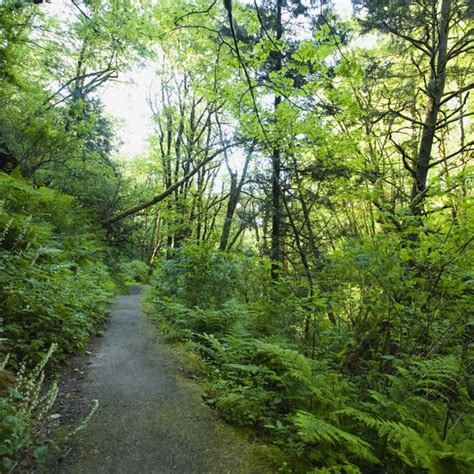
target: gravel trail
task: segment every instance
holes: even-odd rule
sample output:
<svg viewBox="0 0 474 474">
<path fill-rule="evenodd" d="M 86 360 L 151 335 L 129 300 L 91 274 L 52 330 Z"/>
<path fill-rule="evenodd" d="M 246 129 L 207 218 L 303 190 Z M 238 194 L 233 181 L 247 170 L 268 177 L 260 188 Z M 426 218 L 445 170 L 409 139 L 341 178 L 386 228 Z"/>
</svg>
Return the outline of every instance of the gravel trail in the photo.
<svg viewBox="0 0 474 474">
<path fill-rule="evenodd" d="M 203 404 L 195 383 L 187 379 L 174 349 L 163 341 L 152 324 L 143 314 L 138 293 L 119 297 L 113 307 L 109 326 L 97 349 L 90 358 L 81 381 L 82 400 L 88 404 L 94 399 L 99 400 L 99 408 L 86 429 L 75 435 L 71 449 L 53 471 L 60 473 L 138 473 L 142 474 L 153 473 L 260 473 L 266 471 L 254 466 L 251 446 L 240 434 L 217 418 L 210 408 Z"/>
</svg>

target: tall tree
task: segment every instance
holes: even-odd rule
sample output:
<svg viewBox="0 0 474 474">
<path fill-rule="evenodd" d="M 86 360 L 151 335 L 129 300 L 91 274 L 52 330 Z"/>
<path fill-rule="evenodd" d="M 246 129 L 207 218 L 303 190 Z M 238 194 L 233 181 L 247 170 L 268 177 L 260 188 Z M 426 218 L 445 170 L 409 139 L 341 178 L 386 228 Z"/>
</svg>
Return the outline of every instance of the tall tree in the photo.
<svg viewBox="0 0 474 474">
<path fill-rule="evenodd" d="M 368 1 L 363 3 L 368 12 L 367 19 L 363 22 L 366 28 L 376 28 L 397 38 L 401 54 L 407 50 L 412 63 L 409 67 L 417 81 L 417 87 L 422 93 L 423 101 L 416 101 L 413 106 L 414 115 L 403 109 L 407 108 L 400 104 L 397 108 L 389 107 L 398 118 L 410 123 L 414 131 L 415 143 L 412 144 L 412 150 L 407 150 L 397 137 L 391 139 L 402 156 L 405 167 L 412 177 L 412 183 L 409 206 L 414 215 L 419 216 L 424 213 L 424 203 L 428 190 L 428 177 L 430 169 L 453 160 L 461 154 L 474 148 L 474 142 L 464 143 L 446 155 L 441 157 L 442 134 L 449 127 L 471 114 L 464 111 L 464 105 L 474 84 L 469 82 L 460 86 L 456 84 L 455 79 L 472 69 L 472 65 L 466 64 L 462 58 L 474 50 L 474 32 L 471 19 L 473 13 L 468 2 L 457 0 L 424 0 L 406 5 L 402 2 L 384 1 Z"/>
</svg>

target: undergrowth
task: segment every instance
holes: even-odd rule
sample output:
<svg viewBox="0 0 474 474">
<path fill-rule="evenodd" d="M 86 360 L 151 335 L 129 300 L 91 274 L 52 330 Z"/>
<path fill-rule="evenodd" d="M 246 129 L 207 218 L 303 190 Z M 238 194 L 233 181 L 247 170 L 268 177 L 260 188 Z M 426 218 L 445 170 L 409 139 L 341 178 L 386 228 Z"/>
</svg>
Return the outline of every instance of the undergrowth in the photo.
<svg viewBox="0 0 474 474">
<path fill-rule="evenodd" d="M 29 371 L 23 363 L 15 374 L 7 370 L 9 356 L 4 359 L 0 367 L 0 373 L 3 378 L 7 376 L 13 377 L 14 382 L 8 389 L 4 389 L 0 403 L 0 467 L 2 472 L 13 472 L 27 453 L 32 455 L 37 462 L 44 461 L 49 446 L 35 434 L 35 426 L 47 417 L 58 393 L 58 381 L 52 381 L 46 389 L 43 385 L 45 376 L 44 368 L 58 347 L 53 344 L 36 366 Z"/>
<path fill-rule="evenodd" d="M 98 325 L 105 320 L 110 302 L 116 290 L 106 262 L 106 251 L 88 216 L 70 196 L 45 188 L 34 189 L 26 180 L 0 172 L 0 331 L 2 360 L 0 374 L 0 471 L 9 472 L 18 469 L 23 459 L 32 455 L 39 463 L 46 457 L 47 445 L 38 443 L 37 426 L 46 416 L 57 394 L 57 384 L 48 377 L 47 389 L 43 389 L 45 363 L 50 366 L 50 374 L 54 374 L 61 363 L 72 354 L 84 350 L 89 339 L 97 330 Z"/>
<path fill-rule="evenodd" d="M 58 348 L 53 357 L 53 362 L 63 359 L 66 355 L 82 350 L 98 324 L 104 320 L 111 298 L 115 293 L 115 285 L 109 274 L 105 259 L 105 250 L 90 223 L 87 216 L 77 205 L 72 197 L 45 188 L 35 189 L 26 181 L 0 173 L 0 313 L 2 317 L 2 335 L 6 351 L 12 354 L 13 360 L 27 360 L 34 364 L 45 355 L 52 344 L 56 344 Z"/>
<path fill-rule="evenodd" d="M 250 257 L 223 254 L 204 246 L 190 245 L 182 248 L 174 259 L 163 262 L 156 270 L 145 296 L 169 340 L 184 341 L 204 361 L 208 404 L 216 408 L 228 422 L 255 429 L 286 451 L 289 472 L 362 473 L 470 473 L 474 467 L 473 414 L 470 380 L 462 344 L 430 356 L 420 353 L 388 355 L 371 361 L 375 354 L 360 354 L 359 366 L 378 367 L 377 373 L 352 370 L 346 359 L 353 351 L 355 335 L 348 326 L 332 327 L 321 318 L 315 335 L 310 342 L 304 336 L 305 319 L 297 316 L 305 312 L 304 304 L 291 294 L 286 283 L 276 286 L 264 278 L 255 279 L 255 275 L 265 275 L 267 264 Z"/>
</svg>

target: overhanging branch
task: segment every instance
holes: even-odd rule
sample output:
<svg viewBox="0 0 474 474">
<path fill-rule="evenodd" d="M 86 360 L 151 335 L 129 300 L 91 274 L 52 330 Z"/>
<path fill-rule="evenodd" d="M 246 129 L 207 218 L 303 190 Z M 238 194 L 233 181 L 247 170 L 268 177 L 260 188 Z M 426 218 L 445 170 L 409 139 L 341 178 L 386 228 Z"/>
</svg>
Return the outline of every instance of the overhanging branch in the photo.
<svg viewBox="0 0 474 474">
<path fill-rule="evenodd" d="M 226 150 L 230 148 L 243 143 L 243 140 L 226 146 L 218 150 L 199 163 L 199 164 L 179 180 L 164 191 L 150 200 L 123 211 L 101 222 L 102 225 L 108 225 L 114 223 L 127 217 L 135 214 L 146 208 L 150 207 L 164 200 L 182 185 L 195 175 L 204 166 Z"/>
</svg>

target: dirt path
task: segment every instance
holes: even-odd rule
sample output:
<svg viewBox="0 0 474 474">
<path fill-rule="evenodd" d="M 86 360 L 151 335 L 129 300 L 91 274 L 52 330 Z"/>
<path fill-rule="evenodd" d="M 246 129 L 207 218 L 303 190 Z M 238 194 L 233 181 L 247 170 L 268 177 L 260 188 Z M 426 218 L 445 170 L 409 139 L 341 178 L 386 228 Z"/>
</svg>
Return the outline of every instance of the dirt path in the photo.
<svg viewBox="0 0 474 474">
<path fill-rule="evenodd" d="M 87 428 L 76 435 L 70 452 L 53 470 L 59 473 L 221 473 L 256 473 L 265 471 L 253 465 L 250 444 L 238 433 L 218 419 L 209 407 L 204 405 L 194 383 L 184 377 L 181 365 L 173 348 L 162 341 L 153 325 L 143 314 L 140 307 L 140 295 L 120 296 L 113 307 L 109 326 L 97 350 L 88 361 L 88 366 L 80 382 L 83 401 L 88 404 L 92 399 L 99 399 L 100 406 Z"/>
</svg>

